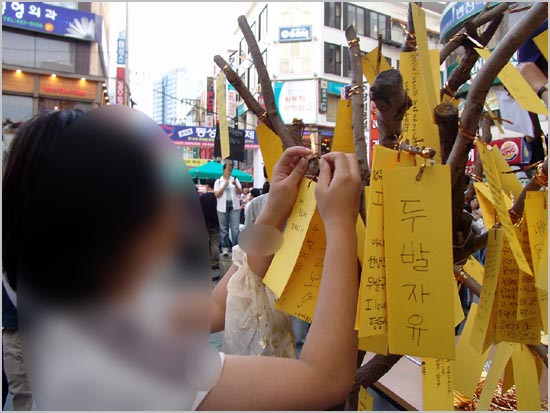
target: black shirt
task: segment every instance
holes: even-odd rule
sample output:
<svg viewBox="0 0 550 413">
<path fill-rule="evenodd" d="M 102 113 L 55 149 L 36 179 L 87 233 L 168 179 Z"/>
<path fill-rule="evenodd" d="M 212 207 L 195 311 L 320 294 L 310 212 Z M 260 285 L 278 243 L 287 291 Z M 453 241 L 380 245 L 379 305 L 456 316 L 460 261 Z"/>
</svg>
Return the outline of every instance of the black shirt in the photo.
<svg viewBox="0 0 550 413">
<path fill-rule="evenodd" d="M 217 198 L 213 192 L 208 192 L 200 195 L 200 200 L 205 220 L 206 225 L 208 229 L 214 229 L 219 228 L 219 225 L 217 213 Z"/>
</svg>

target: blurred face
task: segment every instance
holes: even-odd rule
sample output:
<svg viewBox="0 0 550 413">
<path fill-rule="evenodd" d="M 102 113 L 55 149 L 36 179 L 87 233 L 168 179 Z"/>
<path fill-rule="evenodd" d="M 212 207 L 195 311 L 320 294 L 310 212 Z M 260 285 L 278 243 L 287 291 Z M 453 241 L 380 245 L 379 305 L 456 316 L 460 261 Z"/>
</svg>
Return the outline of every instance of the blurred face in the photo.
<svg viewBox="0 0 550 413">
<path fill-rule="evenodd" d="M 224 170 L 224 175 L 225 177 L 229 177 L 231 175 L 233 168 L 231 164 L 227 163 Z"/>
<path fill-rule="evenodd" d="M 470 205 L 473 210 L 477 210 L 479 207 L 479 203 L 477 199 L 475 198 L 471 200 Z"/>
</svg>

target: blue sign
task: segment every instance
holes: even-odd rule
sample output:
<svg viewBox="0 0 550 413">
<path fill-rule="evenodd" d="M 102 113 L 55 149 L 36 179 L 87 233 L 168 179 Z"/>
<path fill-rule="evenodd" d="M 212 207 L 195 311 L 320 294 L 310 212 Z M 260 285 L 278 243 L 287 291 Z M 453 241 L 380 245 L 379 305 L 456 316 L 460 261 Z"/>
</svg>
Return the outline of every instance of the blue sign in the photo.
<svg viewBox="0 0 550 413">
<path fill-rule="evenodd" d="M 345 84 L 331 81 L 328 81 L 328 87 L 327 89 L 329 94 L 340 96 L 341 95 L 341 91 L 344 86 L 346 86 Z"/>
<path fill-rule="evenodd" d="M 279 29 L 279 42 L 291 42 L 312 41 L 312 25 L 303 25 L 305 26 L 281 27 Z"/>
<path fill-rule="evenodd" d="M 81 11 L 54 6 L 40 2 L 2 2 L 2 25 L 27 30 L 90 41 L 99 41 L 100 37 L 100 31 L 96 29 L 101 27 L 100 22 L 101 17 L 94 14 Z"/>
<path fill-rule="evenodd" d="M 126 63 L 126 42 L 125 38 L 118 37 L 117 42 L 117 65 L 125 65 Z"/>
<path fill-rule="evenodd" d="M 182 126 L 161 124 L 161 127 L 175 144 L 179 146 L 204 147 L 214 147 L 214 145 L 216 134 L 216 128 L 191 126 Z M 260 147 L 259 146 L 257 139 L 256 131 L 252 129 L 245 129 L 245 148 L 251 149 Z"/>
<path fill-rule="evenodd" d="M 452 2 L 447 5 L 443 12 L 440 25 L 440 38 L 442 42 L 448 40 L 454 29 L 458 28 L 462 23 L 480 13 L 484 9 L 486 2 Z M 497 2 L 491 2 L 488 7 L 493 7 L 497 5 Z"/>
</svg>

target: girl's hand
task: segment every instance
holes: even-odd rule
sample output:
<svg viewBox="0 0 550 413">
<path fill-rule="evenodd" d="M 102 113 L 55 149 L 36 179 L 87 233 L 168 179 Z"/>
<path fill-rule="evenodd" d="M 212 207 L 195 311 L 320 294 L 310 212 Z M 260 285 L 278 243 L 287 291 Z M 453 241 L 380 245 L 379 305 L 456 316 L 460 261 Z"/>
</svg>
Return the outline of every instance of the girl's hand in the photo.
<svg viewBox="0 0 550 413">
<path fill-rule="evenodd" d="M 361 189 L 361 182 L 359 168 L 355 154 L 346 154 L 337 152 L 333 152 L 323 156 L 320 161 L 320 172 L 318 181 L 316 187 L 316 193 L 317 205 L 325 226 L 325 228 L 339 228 L 350 225 L 355 226 L 359 210 Z M 327 234 L 331 231 L 326 230 Z"/>
<path fill-rule="evenodd" d="M 269 199 L 265 207 L 266 213 L 271 219 L 274 224 L 282 229 L 291 211 L 296 199 L 299 185 L 307 169 L 308 163 L 306 157 L 312 154 L 312 150 L 299 146 L 295 146 L 285 150 L 276 164 L 273 171 L 270 183 Z"/>
</svg>

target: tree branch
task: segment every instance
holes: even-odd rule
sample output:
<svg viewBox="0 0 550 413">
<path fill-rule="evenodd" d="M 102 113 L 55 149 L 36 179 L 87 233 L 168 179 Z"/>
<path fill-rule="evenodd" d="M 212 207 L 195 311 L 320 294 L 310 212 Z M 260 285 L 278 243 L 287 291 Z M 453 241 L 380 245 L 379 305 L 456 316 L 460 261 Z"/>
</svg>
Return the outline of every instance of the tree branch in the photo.
<svg viewBox="0 0 550 413">
<path fill-rule="evenodd" d="M 273 128 L 268 118 L 264 116 L 265 110 L 254 97 L 244 84 L 238 74 L 234 72 L 230 65 L 220 56 L 216 55 L 213 60 L 224 73 L 230 84 L 234 86 L 237 91 L 244 101 L 247 107 L 272 130 Z"/>
<path fill-rule="evenodd" d="M 254 63 L 261 85 L 267 112 L 267 116 L 275 132 L 280 138 L 285 148 L 295 146 L 294 142 L 288 130 L 284 125 L 279 115 L 274 96 L 271 80 L 261 54 L 259 47 L 245 16 L 238 16 L 238 23 L 241 30 L 246 41 Z"/>
<path fill-rule="evenodd" d="M 408 17 L 407 34 L 405 39 L 402 45 L 401 50 L 403 52 L 411 52 L 417 50 L 417 45 L 415 33 L 414 22 L 412 14 L 412 4 L 413 3 L 409 2 L 408 9 Z M 421 2 L 416 2 L 420 7 L 422 4 Z"/>
</svg>

